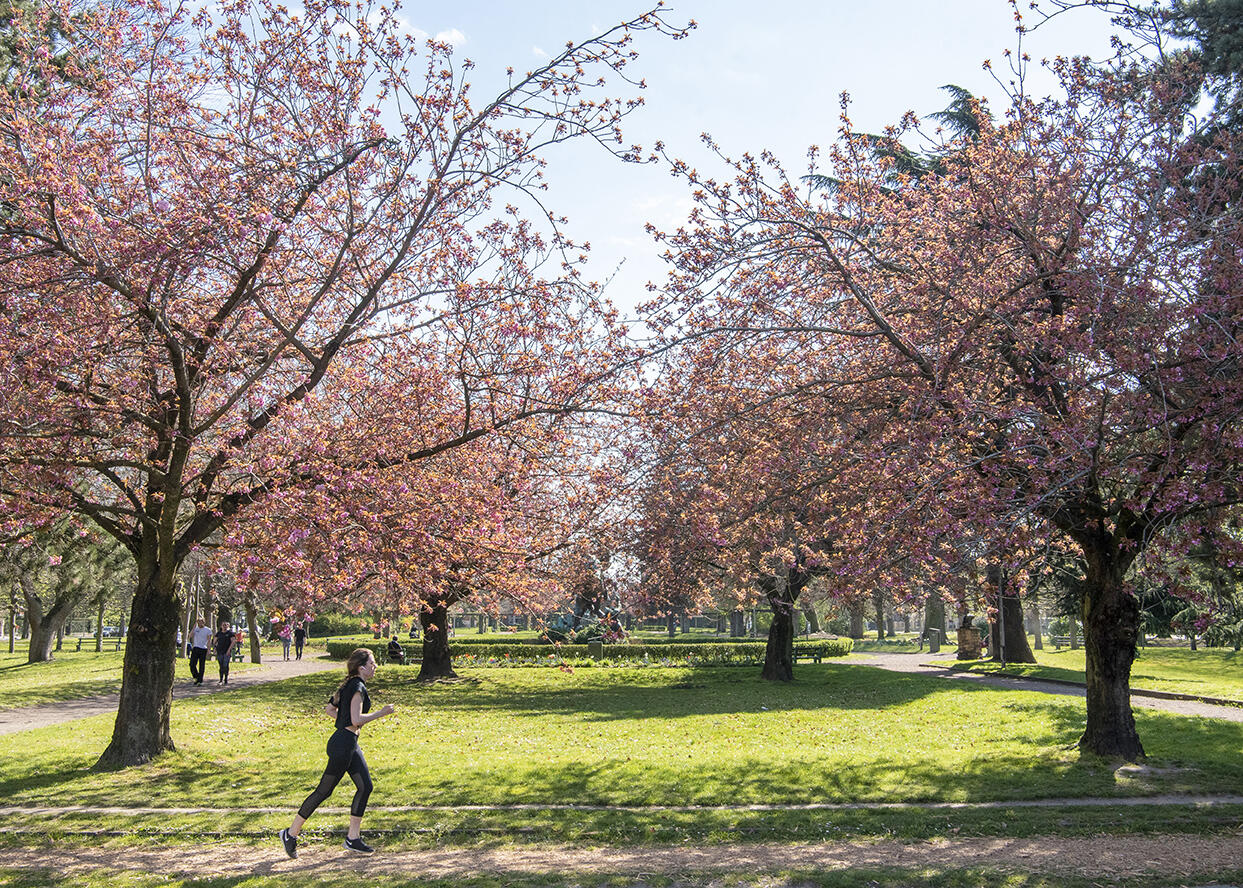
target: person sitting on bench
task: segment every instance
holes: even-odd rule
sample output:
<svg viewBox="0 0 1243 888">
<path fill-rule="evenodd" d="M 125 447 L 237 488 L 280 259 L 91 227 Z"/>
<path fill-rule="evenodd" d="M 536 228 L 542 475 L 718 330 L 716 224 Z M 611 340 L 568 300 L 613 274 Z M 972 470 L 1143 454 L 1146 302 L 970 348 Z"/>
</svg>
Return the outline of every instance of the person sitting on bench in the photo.
<svg viewBox="0 0 1243 888">
<path fill-rule="evenodd" d="M 395 634 L 390 637 L 387 647 L 387 658 L 389 662 L 401 665 L 405 665 L 406 663 L 404 650 L 402 646 L 399 642 Z"/>
</svg>

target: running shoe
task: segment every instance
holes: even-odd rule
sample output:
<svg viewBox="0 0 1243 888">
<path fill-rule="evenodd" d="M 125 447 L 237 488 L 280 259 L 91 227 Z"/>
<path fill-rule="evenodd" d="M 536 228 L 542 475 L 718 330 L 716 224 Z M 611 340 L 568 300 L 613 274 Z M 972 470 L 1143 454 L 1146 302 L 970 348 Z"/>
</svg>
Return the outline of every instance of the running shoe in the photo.
<svg viewBox="0 0 1243 888">
<path fill-rule="evenodd" d="M 371 853 L 375 850 L 363 841 L 361 837 L 352 839 L 347 837 L 344 843 L 345 849 L 362 853 Z"/>
<path fill-rule="evenodd" d="M 290 835 L 288 829 L 283 829 L 278 833 L 285 851 L 289 858 L 297 858 L 298 854 L 297 849 L 297 837 Z"/>
</svg>

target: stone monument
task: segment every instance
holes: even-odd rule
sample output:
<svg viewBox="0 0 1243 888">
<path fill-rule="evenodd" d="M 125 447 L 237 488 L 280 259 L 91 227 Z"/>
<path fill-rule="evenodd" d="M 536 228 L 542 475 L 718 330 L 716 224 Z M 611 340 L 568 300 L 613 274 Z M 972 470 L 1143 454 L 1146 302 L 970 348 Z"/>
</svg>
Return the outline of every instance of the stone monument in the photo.
<svg viewBox="0 0 1243 888">
<path fill-rule="evenodd" d="M 973 615 L 968 614 L 963 617 L 962 626 L 957 630 L 958 644 L 956 659 L 961 660 L 970 660 L 979 659 L 981 654 L 981 638 L 980 631 L 972 626 Z"/>
</svg>

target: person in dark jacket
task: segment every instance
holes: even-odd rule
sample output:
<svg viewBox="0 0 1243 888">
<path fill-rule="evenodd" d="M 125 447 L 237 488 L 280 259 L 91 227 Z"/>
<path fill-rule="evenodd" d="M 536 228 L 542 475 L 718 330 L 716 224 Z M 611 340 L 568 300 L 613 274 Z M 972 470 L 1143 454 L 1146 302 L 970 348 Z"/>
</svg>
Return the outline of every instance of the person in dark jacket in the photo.
<svg viewBox="0 0 1243 888">
<path fill-rule="evenodd" d="M 396 664 L 402 665 L 406 664 L 404 649 L 403 649 L 395 634 L 391 636 L 387 646 L 387 656 L 389 661 Z"/>
</svg>

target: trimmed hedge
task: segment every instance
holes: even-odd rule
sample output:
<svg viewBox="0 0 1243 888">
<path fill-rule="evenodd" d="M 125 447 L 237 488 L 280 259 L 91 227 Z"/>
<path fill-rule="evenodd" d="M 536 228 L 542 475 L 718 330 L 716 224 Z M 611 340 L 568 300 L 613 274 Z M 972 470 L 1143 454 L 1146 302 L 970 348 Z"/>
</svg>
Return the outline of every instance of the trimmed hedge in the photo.
<svg viewBox="0 0 1243 888">
<path fill-rule="evenodd" d="M 713 644 L 612 644 L 603 646 L 604 663 L 645 663 L 651 665 L 761 665 L 764 659 L 766 642 L 735 642 Z M 588 645 L 532 645 L 521 642 L 501 643 L 472 643 L 461 646 L 456 638 L 451 644 L 451 654 L 455 664 L 466 666 L 553 665 L 563 664 L 590 665 L 598 662 L 591 658 Z M 805 661 L 817 655 L 823 658 L 845 656 L 851 652 L 854 642 L 849 638 L 795 643 L 797 658 Z M 387 641 L 377 640 L 370 643 L 328 641 L 327 645 L 329 657 L 344 660 L 356 647 L 368 647 L 380 659 L 386 647 Z M 422 646 L 407 646 L 407 655 L 417 660 Z"/>
<path fill-rule="evenodd" d="M 720 644 L 766 644 L 763 638 L 740 637 L 690 636 L 680 635 L 676 638 L 660 637 L 641 637 L 633 636 L 630 645 L 649 646 Z M 522 645 L 547 646 L 552 643 L 542 638 L 505 638 L 504 633 L 494 633 L 479 635 L 470 630 L 460 630 L 450 640 L 451 645 Z M 398 639 L 408 651 L 411 646 L 421 646 L 422 638 L 410 639 L 403 636 Z M 820 644 L 824 639 L 803 642 L 796 639 L 794 644 Z M 610 644 L 610 648 L 618 645 Z"/>
</svg>

